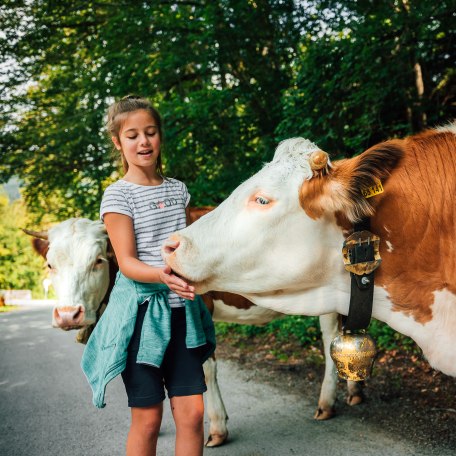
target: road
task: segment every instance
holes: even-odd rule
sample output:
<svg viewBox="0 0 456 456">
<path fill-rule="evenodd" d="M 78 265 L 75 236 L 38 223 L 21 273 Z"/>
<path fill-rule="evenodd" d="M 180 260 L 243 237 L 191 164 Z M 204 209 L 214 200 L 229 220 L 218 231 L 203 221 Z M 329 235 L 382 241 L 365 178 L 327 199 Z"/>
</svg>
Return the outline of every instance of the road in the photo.
<svg viewBox="0 0 456 456">
<path fill-rule="evenodd" d="M 50 325 L 51 308 L 42 305 L 35 308 L 24 307 L 17 311 L 0 314 L 0 456 L 113 456 L 125 454 L 125 442 L 129 424 L 129 411 L 121 378 L 116 378 L 107 388 L 107 408 L 99 410 L 92 406 L 89 386 L 79 366 L 83 347 L 74 341 L 74 333 L 53 329 Z M 219 361 L 219 377 L 220 385 L 230 419 L 229 424 L 230 439 L 227 444 L 219 448 L 205 449 L 204 454 L 214 456 L 283 456 L 287 455 L 338 456 L 410 456 L 432 456 L 436 455 L 415 447 L 413 442 L 396 439 L 366 425 L 361 418 L 341 417 L 325 422 L 317 422 L 312 419 L 316 398 L 307 398 L 285 393 L 273 387 L 255 382 L 249 372 L 240 370 L 234 363 Z M 158 456 L 173 455 L 174 428 L 170 411 L 166 406 L 159 444 Z M 452 454 L 440 451 L 438 456 L 446 456 Z"/>
</svg>

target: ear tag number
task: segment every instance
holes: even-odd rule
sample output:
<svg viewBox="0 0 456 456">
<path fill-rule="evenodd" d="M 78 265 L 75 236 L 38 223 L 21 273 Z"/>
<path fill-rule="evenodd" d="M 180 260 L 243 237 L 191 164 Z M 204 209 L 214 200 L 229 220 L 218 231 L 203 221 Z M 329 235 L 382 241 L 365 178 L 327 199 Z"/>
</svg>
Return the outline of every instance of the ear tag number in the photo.
<svg viewBox="0 0 456 456">
<path fill-rule="evenodd" d="M 363 196 L 367 199 L 384 192 L 384 189 L 380 180 L 378 179 L 374 179 L 374 185 L 367 187 L 361 188 L 361 192 Z"/>
</svg>

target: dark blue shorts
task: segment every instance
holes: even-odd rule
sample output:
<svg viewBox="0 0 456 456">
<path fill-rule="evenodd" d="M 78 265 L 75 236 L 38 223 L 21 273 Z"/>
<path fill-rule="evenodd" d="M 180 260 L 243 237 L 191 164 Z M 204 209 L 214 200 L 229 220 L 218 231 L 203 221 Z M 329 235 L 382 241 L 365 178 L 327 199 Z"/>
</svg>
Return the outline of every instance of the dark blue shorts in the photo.
<svg viewBox="0 0 456 456">
<path fill-rule="evenodd" d="M 148 303 L 139 305 L 135 329 L 128 350 L 127 364 L 122 376 L 126 389 L 129 407 L 148 407 L 162 402 L 166 397 L 164 388 L 166 388 L 169 398 L 176 396 L 185 396 L 201 394 L 207 390 L 202 365 L 202 348 L 188 349 L 185 342 L 186 332 L 186 316 L 184 307 L 171 309 L 171 339 L 165 353 L 163 362 L 160 368 L 136 363 L 136 358 L 138 351 L 142 326 Z"/>
</svg>

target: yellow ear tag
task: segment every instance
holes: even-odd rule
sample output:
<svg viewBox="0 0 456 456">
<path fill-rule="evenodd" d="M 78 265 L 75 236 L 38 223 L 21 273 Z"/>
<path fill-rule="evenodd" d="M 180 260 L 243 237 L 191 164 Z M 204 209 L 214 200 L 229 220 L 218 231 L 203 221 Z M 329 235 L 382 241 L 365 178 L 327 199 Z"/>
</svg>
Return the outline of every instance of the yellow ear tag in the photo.
<svg viewBox="0 0 456 456">
<path fill-rule="evenodd" d="M 367 187 L 361 188 L 361 192 L 363 196 L 367 199 L 379 194 L 383 193 L 384 191 L 381 181 L 378 179 L 374 179 L 375 184 L 369 187 Z"/>
</svg>

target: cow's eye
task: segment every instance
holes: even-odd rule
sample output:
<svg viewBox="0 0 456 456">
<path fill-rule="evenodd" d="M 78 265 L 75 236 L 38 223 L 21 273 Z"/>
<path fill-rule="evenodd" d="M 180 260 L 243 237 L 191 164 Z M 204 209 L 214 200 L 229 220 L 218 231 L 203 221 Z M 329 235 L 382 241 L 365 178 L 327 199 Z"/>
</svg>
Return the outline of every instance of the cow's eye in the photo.
<svg viewBox="0 0 456 456">
<path fill-rule="evenodd" d="M 97 258 L 97 259 L 94 264 L 94 268 L 96 268 L 100 266 L 106 262 L 107 260 L 101 257 Z"/>
<path fill-rule="evenodd" d="M 271 202 L 267 199 L 261 196 L 259 196 L 255 198 L 255 202 L 258 204 L 262 205 L 266 205 L 270 203 Z"/>
</svg>

